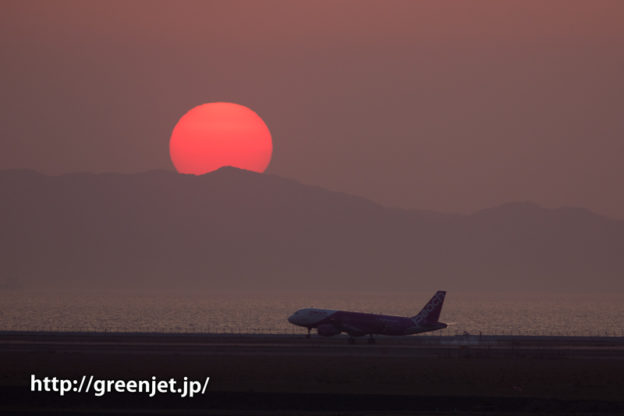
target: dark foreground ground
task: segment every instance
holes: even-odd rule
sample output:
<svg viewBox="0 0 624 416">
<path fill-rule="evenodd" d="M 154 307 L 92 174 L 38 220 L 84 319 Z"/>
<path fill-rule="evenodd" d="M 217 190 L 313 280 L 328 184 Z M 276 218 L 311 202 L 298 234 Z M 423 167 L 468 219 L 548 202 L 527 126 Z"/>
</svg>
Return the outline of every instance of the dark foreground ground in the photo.
<svg viewBox="0 0 624 416">
<path fill-rule="evenodd" d="M 624 340 L 619 338 L 541 337 L 455 337 L 421 336 L 398 338 L 379 338 L 376 345 L 368 345 L 363 339 L 356 345 L 348 345 L 344 337 L 326 339 L 284 335 L 230 335 L 46 333 L 0 332 L 0 414 L 226 414 L 230 415 L 317 414 L 373 415 L 432 414 L 624 414 Z M 190 398 L 171 393 L 156 394 L 153 398 L 144 393 L 107 393 L 98 398 L 93 391 L 80 393 L 30 392 L 31 374 L 38 378 L 53 377 L 77 380 L 76 386 L 84 379 L 151 380 L 154 376 L 159 380 L 203 380 L 210 377 L 205 393 Z"/>
</svg>

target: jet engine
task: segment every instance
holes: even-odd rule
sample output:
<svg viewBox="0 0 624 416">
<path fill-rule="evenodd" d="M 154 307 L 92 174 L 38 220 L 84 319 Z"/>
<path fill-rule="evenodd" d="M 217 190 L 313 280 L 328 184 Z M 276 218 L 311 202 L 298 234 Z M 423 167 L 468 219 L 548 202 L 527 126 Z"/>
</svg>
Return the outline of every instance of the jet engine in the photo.
<svg viewBox="0 0 624 416">
<path fill-rule="evenodd" d="M 322 324 L 317 327 L 317 331 L 320 336 L 330 337 L 331 336 L 338 335 L 341 331 L 333 325 L 331 324 Z"/>
</svg>

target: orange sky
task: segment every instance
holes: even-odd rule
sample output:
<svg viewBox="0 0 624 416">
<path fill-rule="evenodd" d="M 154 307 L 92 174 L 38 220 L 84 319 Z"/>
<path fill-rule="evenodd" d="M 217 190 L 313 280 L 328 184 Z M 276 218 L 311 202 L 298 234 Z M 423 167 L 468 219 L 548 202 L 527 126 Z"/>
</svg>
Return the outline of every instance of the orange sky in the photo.
<svg viewBox="0 0 624 416">
<path fill-rule="evenodd" d="M 617 218 L 624 218 L 624 116 L 624 1 L 501 1 L 463 2 L 370 1 L 274 2 L 159 2 L 5 1 L 0 19 L 0 114 L 1 136 L 0 168 L 30 168 L 49 173 L 77 171 L 135 172 L 151 169 L 173 169 L 167 152 L 170 132 L 180 116 L 194 106 L 208 101 L 233 101 L 250 107 L 264 119 L 273 134 L 274 152 L 268 172 L 335 190 L 361 195 L 388 205 L 460 212 L 468 212 L 509 201 L 530 200 L 546 206 L 575 205 Z"/>
</svg>

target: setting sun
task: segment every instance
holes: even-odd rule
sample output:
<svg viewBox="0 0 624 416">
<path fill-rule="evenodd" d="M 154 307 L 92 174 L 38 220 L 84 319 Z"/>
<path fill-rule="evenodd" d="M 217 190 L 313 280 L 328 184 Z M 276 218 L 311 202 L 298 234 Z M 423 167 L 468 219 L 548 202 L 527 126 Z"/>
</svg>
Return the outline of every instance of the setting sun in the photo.
<svg viewBox="0 0 624 416">
<path fill-rule="evenodd" d="M 200 105 L 191 109 L 177 123 L 173 130 L 170 141 L 170 157 L 177 171 L 181 173 L 200 175 L 210 172 L 226 165 L 257 172 L 264 172 L 268 166 L 272 156 L 272 141 L 270 131 L 262 119 L 252 110 L 239 104 L 223 102 L 214 102 Z"/>
</svg>

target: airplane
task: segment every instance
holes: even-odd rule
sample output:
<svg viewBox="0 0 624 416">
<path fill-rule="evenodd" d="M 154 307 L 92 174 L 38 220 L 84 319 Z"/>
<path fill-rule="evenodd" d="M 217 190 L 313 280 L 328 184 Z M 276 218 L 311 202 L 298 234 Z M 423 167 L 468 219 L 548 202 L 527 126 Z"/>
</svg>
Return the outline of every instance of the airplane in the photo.
<svg viewBox="0 0 624 416">
<path fill-rule="evenodd" d="M 300 309 L 288 318 L 289 323 L 308 328 L 307 338 L 309 338 L 311 329 L 315 327 L 320 336 L 329 337 L 345 332 L 349 335 L 348 342 L 351 344 L 355 343 L 355 337 L 369 335 L 368 344 L 375 344 L 373 334 L 390 335 L 394 336 L 409 335 L 442 329 L 447 327 L 447 323 L 439 322 L 439 318 L 446 292 L 438 291 L 418 314 L 412 317 L 406 317 L 355 312 L 312 308 Z"/>
</svg>

